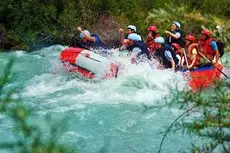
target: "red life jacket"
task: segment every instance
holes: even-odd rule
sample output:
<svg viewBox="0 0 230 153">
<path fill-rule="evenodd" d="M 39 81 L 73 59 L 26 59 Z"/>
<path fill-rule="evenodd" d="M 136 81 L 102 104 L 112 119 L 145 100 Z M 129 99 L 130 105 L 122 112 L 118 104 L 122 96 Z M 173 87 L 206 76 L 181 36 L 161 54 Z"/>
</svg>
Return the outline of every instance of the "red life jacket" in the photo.
<svg viewBox="0 0 230 153">
<path fill-rule="evenodd" d="M 198 51 L 205 56 L 211 61 L 213 60 L 216 54 L 217 53 L 213 50 L 211 45 L 212 41 L 216 41 L 215 40 L 214 38 L 208 38 L 210 39 L 205 40 L 207 41 L 199 40 L 198 45 Z"/>
<path fill-rule="evenodd" d="M 198 51 L 198 44 L 193 43 L 186 48 L 188 63 L 189 65 L 193 62 L 192 57 L 192 52 L 194 48 Z M 195 63 L 194 63 L 193 67 L 197 67 L 199 63 L 199 57 L 197 52 Z"/>
</svg>

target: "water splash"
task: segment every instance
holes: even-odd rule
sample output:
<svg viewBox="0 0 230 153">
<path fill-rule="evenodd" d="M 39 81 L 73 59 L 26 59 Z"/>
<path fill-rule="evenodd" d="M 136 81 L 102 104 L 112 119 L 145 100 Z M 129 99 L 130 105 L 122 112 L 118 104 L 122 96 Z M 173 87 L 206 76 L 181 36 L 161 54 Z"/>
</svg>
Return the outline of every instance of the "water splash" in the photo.
<svg viewBox="0 0 230 153">
<path fill-rule="evenodd" d="M 179 73 L 175 73 L 169 70 L 158 70 L 148 63 L 144 63 L 137 65 L 130 64 L 130 60 L 126 53 L 119 53 L 116 49 L 111 50 L 110 59 L 115 60 L 121 63 L 118 78 L 113 78 L 106 80 L 83 80 L 70 73 L 62 72 L 61 63 L 59 60 L 59 52 L 64 49 L 64 47 L 56 46 L 51 46 L 53 47 L 43 49 L 39 52 L 32 53 L 32 56 L 43 56 L 42 60 L 38 58 L 42 64 L 44 63 L 51 67 L 49 72 L 42 70 L 46 73 L 41 73 L 30 78 L 25 83 L 23 91 L 22 89 L 22 94 L 25 98 L 30 99 L 32 98 L 38 101 L 42 99 L 42 101 L 38 103 L 45 105 L 48 109 L 52 109 L 56 111 L 67 111 L 80 107 L 75 107 L 76 104 L 115 104 L 123 103 L 134 104 L 144 104 L 153 105 L 158 103 L 170 93 L 169 88 L 174 88 L 179 87 L 180 91 L 186 86 L 186 82 L 183 80 L 183 76 Z M 62 103 L 66 103 L 67 100 L 69 105 L 74 106 L 70 109 L 63 108 Z M 34 104 L 34 107 L 38 107 L 38 104 Z M 52 68 L 56 69 L 54 74 Z M 62 107 L 60 110 L 59 105 Z M 42 55 L 45 54 L 45 57 Z"/>
</svg>

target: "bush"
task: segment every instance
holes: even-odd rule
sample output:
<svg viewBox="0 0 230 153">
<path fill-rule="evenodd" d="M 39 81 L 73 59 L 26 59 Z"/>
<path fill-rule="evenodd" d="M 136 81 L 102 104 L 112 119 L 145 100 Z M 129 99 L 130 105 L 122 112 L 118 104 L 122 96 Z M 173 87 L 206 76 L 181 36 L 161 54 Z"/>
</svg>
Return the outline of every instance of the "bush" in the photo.
<svg viewBox="0 0 230 153">
<path fill-rule="evenodd" d="M 171 103 L 179 103 L 181 109 L 185 110 L 171 125 L 167 131 L 168 133 L 170 129 L 174 126 L 177 130 L 180 129 L 190 134 L 195 134 L 204 139 L 199 146 L 193 145 L 191 152 L 198 153 L 206 153 L 219 152 L 228 153 L 230 149 L 230 117 L 229 119 L 230 113 L 230 83 L 228 80 L 223 82 L 218 82 L 216 86 L 208 91 L 208 94 L 205 90 L 194 94 L 193 92 L 189 91 L 184 92 L 172 91 L 172 99 Z M 167 134 L 163 137 L 162 142 L 163 144 L 164 139 Z M 162 143 L 159 151 L 161 152 Z"/>
<path fill-rule="evenodd" d="M 155 24 L 159 26 L 162 33 L 164 29 L 169 28 L 170 24 L 173 20 L 177 20 L 184 24 L 184 30 L 189 33 L 197 33 L 200 29 L 202 25 L 208 28 L 214 29 L 215 25 L 218 24 L 224 27 L 228 32 L 230 29 L 229 18 L 230 11 L 229 13 L 230 2 L 225 0 L 215 1 L 203 0 L 205 1 L 185 0 L 163 0 L 165 1 L 157 0 L 107 0 L 81 0 L 77 1 L 73 0 L 33 0 L 35 1 L 28 0 L 20 1 L 8 0 L 2 0 L 0 3 L 0 21 L 7 31 L 6 41 L 4 38 L 0 38 L 10 45 L 0 45 L 6 49 L 16 48 L 26 50 L 35 44 L 48 44 L 48 45 L 57 43 L 67 45 L 73 38 L 76 31 L 76 26 L 81 26 L 88 29 L 96 27 L 101 15 L 109 14 L 122 25 L 135 24 L 140 34 L 145 35 L 147 27 L 151 24 Z M 227 37 L 230 38 L 229 33 L 227 33 Z"/>
</svg>

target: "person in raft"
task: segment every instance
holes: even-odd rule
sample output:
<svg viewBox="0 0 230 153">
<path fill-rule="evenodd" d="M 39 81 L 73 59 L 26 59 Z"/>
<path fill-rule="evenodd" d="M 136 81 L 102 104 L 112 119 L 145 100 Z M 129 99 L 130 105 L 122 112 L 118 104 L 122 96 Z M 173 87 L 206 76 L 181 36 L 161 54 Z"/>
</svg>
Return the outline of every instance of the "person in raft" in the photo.
<svg viewBox="0 0 230 153">
<path fill-rule="evenodd" d="M 198 53 L 200 56 L 200 60 L 199 64 L 202 68 L 202 66 L 208 66 L 213 64 L 215 67 L 219 60 L 219 56 L 220 56 L 216 42 L 216 40 L 215 39 L 211 37 L 211 32 L 207 29 L 203 29 L 201 33 L 202 35 L 199 40 L 198 43 Z"/>
<path fill-rule="evenodd" d="M 156 48 L 156 44 L 154 40 L 155 38 L 160 37 L 160 36 L 157 31 L 158 31 L 158 30 L 157 26 L 152 25 L 148 27 L 148 33 L 146 38 L 145 43 L 146 44 L 148 49 L 151 55 L 152 53 L 153 55 L 153 51 L 154 52 Z"/>
<path fill-rule="evenodd" d="M 127 28 L 127 34 L 125 37 L 124 31 L 125 30 L 121 28 L 119 29 L 120 35 L 120 42 L 122 46 L 121 46 L 120 50 L 124 50 L 128 49 L 129 44 L 128 43 L 128 35 L 132 33 L 136 33 L 136 26 L 132 25 L 129 25 Z M 142 40 L 140 35 L 139 34 L 139 39 Z"/>
<path fill-rule="evenodd" d="M 171 46 L 172 48 L 176 54 L 176 55 L 179 60 L 179 65 L 182 65 L 183 59 L 182 60 L 183 54 L 183 53 L 181 49 L 182 49 L 179 44 L 175 43 L 172 43 Z"/>
<path fill-rule="evenodd" d="M 154 54 L 154 58 L 165 68 L 170 68 L 174 71 L 175 71 L 178 65 L 179 61 L 180 60 L 176 57 L 176 53 L 175 52 L 170 45 L 166 44 L 164 38 L 162 37 L 157 37 L 155 40 L 155 41 L 157 44 L 157 48 Z"/>
<path fill-rule="evenodd" d="M 149 60 L 151 59 L 151 57 L 148 50 L 146 45 L 145 44 L 141 39 L 140 35 L 139 35 L 135 33 L 132 33 L 128 35 L 128 43 L 129 47 L 128 47 L 131 52 L 131 62 L 132 64 L 137 63 L 137 59 L 138 61 L 142 55 L 146 55 Z"/>
<path fill-rule="evenodd" d="M 90 50 L 92 49 L 105 48 L 105 43 L 100 39 L 98 35 L 90 33 L 89 31 L 85 29 L 86 30 L 82 30 L 81 26 L 80 28 L 79 26 L 77 29 L 80 33 L 80 35 L 79 36 L 81 41 L 80 42 L 78 45 L 79 45 L 78 47 Z"/>
<path fill-rule="evenodd" d="M 166 35 L 167 35 L 166 39 L 166 43 L 170 45 L 173 43 L 177 43 L 178 44 L 182 47 L 184 47 L 184 42 L 182 34 L 181 27 L 180 23 L 175 21 L 176 22 L 173 22 L 171 26 L 171 30 L 170 31 L 166 30 L 165 31 Z"/>
<path fill-rule="evenodd" d="M 190 69 L 196 69 L 198 66 L 199 62 L 199 58 L 197 54 L 198 54 L 198 46 L 199 45 L 195 44 L 195 37 L 192 35 L 188 35 L 185 37 L 186 43 L 184 47 L 181 52 L 185 55 L 183 56 L 184 60 L 183 64 L 182 62 L 181 65 L 183 68 Z"/>
</svg>

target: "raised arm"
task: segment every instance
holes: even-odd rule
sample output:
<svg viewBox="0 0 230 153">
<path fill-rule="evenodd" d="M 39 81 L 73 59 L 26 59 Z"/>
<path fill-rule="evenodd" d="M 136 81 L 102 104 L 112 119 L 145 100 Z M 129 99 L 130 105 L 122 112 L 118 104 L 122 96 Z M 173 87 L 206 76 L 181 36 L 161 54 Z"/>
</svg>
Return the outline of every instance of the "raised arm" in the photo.
<svg viewBox="0 0 230 153">
<path fill-rule="evenodd" d="M 85 30 L 83 31 L 81 27 L 79 27 L 76 29 L 84 35 L 84 39 L 85 38 L 90 41 L 95 42 L 96 42 L 96 39 L 95 38 L 90 36 L 90 34 L 88 34 Z"/>
<path fill-rule="evenodd" d="M 175 39 L 179 39 L 181 37 L 179 32 L 178 32 L 175 34 L 174 34 L 171 32 L 166 30 L 165 33 L 175 38 Z"/>
</svg>

